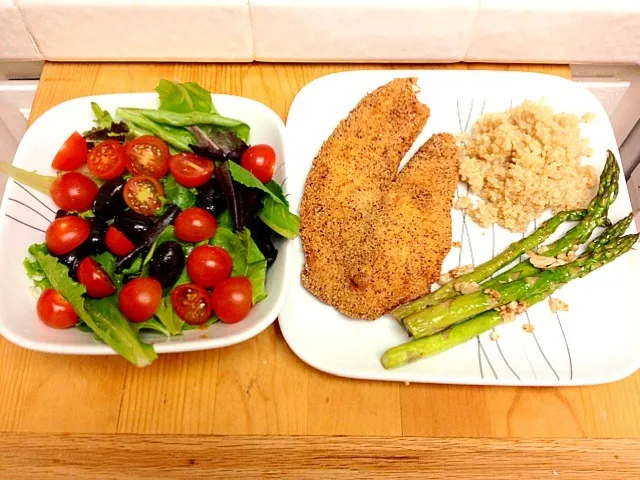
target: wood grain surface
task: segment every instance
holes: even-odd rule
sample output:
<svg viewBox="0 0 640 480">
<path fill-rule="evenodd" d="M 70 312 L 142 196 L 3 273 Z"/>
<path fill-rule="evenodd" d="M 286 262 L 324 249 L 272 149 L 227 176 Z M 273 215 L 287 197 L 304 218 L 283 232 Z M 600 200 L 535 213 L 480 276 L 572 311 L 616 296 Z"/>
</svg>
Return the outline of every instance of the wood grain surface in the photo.
<svg viewBox="0 0 640 480">
<path fill-rule="evenodd" d="M 491 479 L 495 480 L 528 479 L 625 479 L 640 478 L 640 440 L 584 440 L 566 439 L 552 440 L 462 439 L 347 437 L 295 437 L 285 436 L 269 438 L 252 436 L 98 435 L 6 434 L 0 440 L 0 477 L 15 479 L 142 479 L 202 479 L 217 478 L 234 479 L 267 478 L 304 480 L 373 478 L 390 479 L 413 478 L 459 480 Z"/>
<path fill-rule="evenodd" d="M 117 356 L 87 357 L 52 355 L 23 350 L 0 338 L 0 432 L 134 433 L 139 434 L 335 435 L 473 437 L 640 437 L 640 378 L 638 374 L 614 384 L 590 387 L 548 388 L 478 387 L 390 383 L 351 380 L 330 376 L 306 366 L 288 348 L 276 324 L 252 340 L 228 348 L 195 353 L 163 355 L 150 367 L 139 370 Z M 160 78 L 194 81 L 215 92 L 242 95 L 263 102 L 285 118 L 293 97 L 308 82 L 327 73 L 350 69 L 391 68 L 385 65 L 183 64 L 69 64 L 46 64 L 32 111 L 32 120 L 49 108 L 67 99 L 90 94 L 152 90 Z M 424 66 L 398 65 L 393 68 L 507 69 L 533 71 L 570 76 L 566 66 L 506 66 L 466 65 Z M 34 439 L 34 447 L 46 437 L 12 437 L 8 439 Z"/>
</svg>

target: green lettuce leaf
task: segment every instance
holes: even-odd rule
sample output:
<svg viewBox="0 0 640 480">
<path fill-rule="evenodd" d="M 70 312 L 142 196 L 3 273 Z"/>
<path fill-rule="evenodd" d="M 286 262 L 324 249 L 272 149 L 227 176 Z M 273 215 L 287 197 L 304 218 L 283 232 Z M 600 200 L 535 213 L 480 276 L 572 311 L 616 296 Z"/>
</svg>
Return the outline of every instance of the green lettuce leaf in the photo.
<svg viewBox="0 0 640 480">
<path fill-rule="evenodd" d="M 186 113 L 194 111 L 206 113 L 217 113 L 212 101 L 211 93 L 195 82 L 182 83 L 161 79 L 155 90 L 158 92 L 160 101 L 160 109 L 180 113 Z"/>
<path fill-rule="evenodd" d="M 112 117 L 108 111 L 104 110 L 95 102 L 91 102 L 91 108 L 94 114 L 97 127 L 106 129 L 110 129 L 114 121 Z"/>
<path fill-rule="evenodd" d="M 251 236 L 251 232 L 246 228 L 240 232 L 234 233 L 230 228 L 224 227 L 219 225 L 217 232 L 210 242 L 213 245 L 219 246 L 228 251 L 232 259 L 233 265 L 231 276 L 247 276 L 252 283 L 253 299 L 254 304 L 267 297 L 266 288 L 266 279 L 267 263 L 265 257 L 259 249 Z"/>
<path fill-rule="evenodd" d="M 290 212 L 287 206 L 281 203 L 275 201 L 269 196 L 265 196 L 263 200 L 263 206 L 258 212 L 257 216 L 268 226 L 273 230 L 284 237 L 289 239 L 293 239 L 299 234 L 300 224 L 300 220 L 298 216 Z"/>
<path fill-rule="evenodd" d="M 37 261 L 29 258 L 24 258 L 26 259 L 22 262 L 28 277 L 33 281 L 35 287 L 36 287 L 42 291 L 52 287 L 50 283 L 46 277 L 44 272 Z M 41 247 L 47 248 L 42 243 Z"/>
<path fill-rule="evenodd" d="M 251 236 L 249 229 L 245 229 L 237 234 L 242 238 L 243 244 L 247 250 L 247 271 L 246 275 L 252 283 L 252 300 L 254 305 L 258 302 L 267 297 L 266 286 L 267 263 L 266 259 Z"/>
<path fill-rule="evenodd" d="M 118 291 L 122 288 L 123 284 L 123 275 L 116 272 L 116 263 L 117 259 L 113 254 L 108 251 L 106 251 L 92 257 L 105 271 L 109 276 L 113 282 Z"/>
<path fill-rule="evenodd" d="M 171 335 L 170 331 L 160 322 L 156 318 L 152 318 L 143 322 L 135 323 L 131 324 L 132 329 L 138 333 L 142 330 L 149 330 L 158 332 L 167 337 L 170 337 Z"/>
<path fill-rule="evenodd" d="M 104 342 L 114 350 L 135 365 L 140 367 L 149 365 L 158 357 L 152 345 L 142 343 L 118 308 L 115 296 L 99 299 L 85 299 L 83 295 L 87 292 L 85 287 L 71 279 L 67 267 L 57 261 L 57 259 L 49 254 L 44 245 L 36 244 L 29 247 L 29 252 L 36 260 L 54 289 L 70 302 L 79 318 Z"/>
<path fill-rule="evenodd" d="M 158 321 L 162 324 L 169 334 L 168 336 L 172 336 L 179 335 L 182 330 L 185 323 L 176 313 L 173 308 L 171 300 L 169 296 L 165 296 L 155 314 Z"/>
<path fill-rule="evenodd" d="M 204 330 L 218 321 L 219 321 L 219 319 L 216 315 L 212 315 L 212 316 L 208 321 L 204 323 L 199 325 L 195 325 L 185 324 L 182 331 L 197 330 L 195 329 Z"/>
<path fill-rule="evenodd" d="M 211 245 L 222 247 L 230 254 L 233 264 L 232 276 L 242 276 L 246 275 L 248 266 L 247 261 L 247 249 L 243 243 L 241 238 L 230 229 L 219 225 L 215 235 L 210 241 Z"/>
<path fill-rule="evenodd" d="M 193 191 L 177 183 L 173 175 L 169 174 L 163 178 L 162 182 L 167 200 L 176 205 L 182 210 L 192 207 L 196 204 L 196 196 Z"/>
<path fill-rule="evenodd" d="M 264 186 L 268 189 L 281 200 L 283 204 L 289 207 L 289 203 L 287 198 L 283 191 L 282 186 L 275 181 L 271 180 Z"/>
<path fill-rule="evenodd" d="M 235 162 L 229 161 L 228 164 L 230 173 L 234 181 L 245 186 L 258 189 L 264 192 L 277 203 L 285 205 L 283 200 L 278 195 L 268 188 L 250 172 Z"/>
<path fill-rule="evenodd" d="M 132 263 L 128 268 L 122 270 L 122 276 L 136 275 L 140 273 L 143 266 L 143 258 L 139 256 L 135 258 L 135 259 Z"/>
<path fill-rule="evenodd" d="M 14 166 L 10 163 L 0 161 L 0 173 L 1 173 L 24 185 L 32 188 L 49 196 L 51 187 L 56 177 L 54 176 L 46 176 L 24 170 Z"/>
<path fill-rule="evenodd" d="M 220 213 L 217 219 L 219 227 L 220 226 L 222 226 L 231 229 L 233 229 L 233 222 L 230 211 L 226 208 L 224 211 Z"/>
<path fill-rule="evenodd" d="M 158 123 L 139 113 L 137 109 L 118 108 L 115 114 L 129 124 L 133 126 L 134 130 L 139 130 L 157 136 L 179 151 L 191 151 L 190 145 L 196 144 L 195 137 L 187 129 Z"/>
</svg>

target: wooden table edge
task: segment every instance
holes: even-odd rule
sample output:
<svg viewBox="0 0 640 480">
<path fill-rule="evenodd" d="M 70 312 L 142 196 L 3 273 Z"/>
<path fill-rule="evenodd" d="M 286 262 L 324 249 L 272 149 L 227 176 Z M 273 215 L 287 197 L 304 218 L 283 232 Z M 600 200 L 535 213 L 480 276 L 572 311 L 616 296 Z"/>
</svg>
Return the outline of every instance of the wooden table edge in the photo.
<svg viewBox="0 0 640 480">
<path fill-rule="evenodd" d="M 56 478 L 63 473 L 66 478 L 158 478 L 212 478 L 220 476 L 227 478 L 327 478 L 339 475 L 344 478 L 379 477 L 406 478 L 417 475 L 426 478 L 470 479 L 485 478 L 498 479 L 517 478 L 601 478 L 606 471 L 606 478 L 637 478 L 640 474 L 640 440 L 622 439 L 521 439 L 386 437 L 360 436 L 264 436 L 97 434 L 4 433 L 0 437 L 0 472 L 10 472 L 10 478 Z"/>
</svg>

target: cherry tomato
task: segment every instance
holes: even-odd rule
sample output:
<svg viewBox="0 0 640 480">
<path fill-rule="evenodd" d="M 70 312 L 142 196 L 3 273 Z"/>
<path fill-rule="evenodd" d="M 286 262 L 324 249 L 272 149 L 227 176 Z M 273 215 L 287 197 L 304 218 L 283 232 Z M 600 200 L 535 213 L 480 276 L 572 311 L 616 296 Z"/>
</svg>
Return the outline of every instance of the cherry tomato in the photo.
<svg viewBox="0 0 640 480">
<path fill-rule="evenodd" d="M 77 274 L 78 281 L 86 287 L 88 297 L 101 298 L 112 295 L 116 292 L 116 288 L 108 275 L 95 260 L 94 260 L 86 256 L 80 263 L 77 270 Z"/>
<path fill-rule="evenodd" d="M 218 226 L 215 217 L 202 208 L 192 207 L 181 212 L 177 217 L 175 221 L 175 231 L 176 237 L 180 240 L 191 243 L 197 243 L 211 238 L 215 235 Z"/>
<path fill-rule="evenodd" d="M 176 287 L 171 294 L 171 299 L 173 307 L 179 317 L 187 323 L 193 325 L 199 325 L 205 323 L 211 316 L 211 299 L 207 291 L 201 286 L 194 284 L 184 284 Z"/>
<path fill-rule="evenodd" d="M 147 176 L 137 176 L 130 179 L 125 186 L 123 193 L 125 201 L 130 208 L 141 215 L 149 216 L 153 215 L 156 211 L 162 208 L 164 191 L 157 179 Z"/>
<path fill-rule="evenodd" d="M 90 172 L 94 177 L 104 180 L 109 180 L 120 176 L 125 172 L 127 156 L 123 147 L 120 143 L 114 140 L 107 140 L 96 145 L 89 153 L 87 160 L 87 165 Z"/>
<path fill-rule="evenodd" d="M 170 154 L 167 144 L 161 139 L 153 136 L 148 135 L 137 138 L 126 144 L 125 148 L 127 156 L 127 169 L 134 175 L 149 176 L 160 180 L 168 172 L 169 166 L 169 158 Z"/>
<path fill-rule="evenodd" d="M 248 170 L 263 183 L 269 182 L 273 178 L 275 163 L 275 152 L 271 146 L 264 144 L 250 146 L 243 154 L 241 160 L 241 166 Z"/>
<path fill-rule="evenodd" d="M 132 322 L 142 322 L 147 320 L 153 316 L 161 303 L 162 297 L 162 289 L 161 285 L 156 279 L 149 277 L 140 277 L 127 282 L 119 294 L 118 303 L 120 311 Z"/>
<path fill-rule="evenodd" d="M 251 309 L 252 305 L 252 285 L 249 279 L 243 276 L 232 277 L 221 282 L 217 285 L 212 294 L 212 306 L 213 310 L 220 320 L 226 323 L 235 323 L 245 318 Z"/>
<path fill-rule="evenodd" d="M 56 155 L 51 165 L 53 169 L 65 171 L 70 171 L 78 169 L 86 162 L 88 153 L 88 146 L 86 141 L 80 133 L 74 132 L 65 142 Z"/>
<path fill-rule="evenodd" d="M 188 188 L 195 188 L 204 185 L 212 176 L 214 169 L 214 165 L 212 161 L 192 153 L 180 153 L 171 157 L 169 161 L 169 169 L 179 184 Z"/>
<path fill-rule="evenodd" d="M 46 289 L 40 296 L 37 303 L 37 313 L 42 322 L 48 326 L 54 328 L 63 329 L 73 327 L 77 322 L 77 316 L 71 304 L 59 293 L 53 289 Z"/>
<path fill-rule="evenodd" d="M 105 236 L 105 242 L 109 251 L 115 255 L 122 257 L 126 256 L 135 249 L 135 245 L 119 230 L 113 226 L 109 226 Z"/>
<path fill-rule="evenodd" d="M 194 282 L 206 288 L 212 288 L 230 276 L 232 269 L 232 259 L 228 252 L 223 248 L 216 246 L 202 245 L 195 248 L 190 254 L 186 265 L 188 274 Z"/>
<path fill-rule="evenodd" d="M 68 253 L 81 245 L 89 237 L 91 229 L 89 222 L 82 218 L 77 216 L 67 216 L 54 220 L 49 226 L 46 232 L 45 239 L 47 247 L 52 254 L 59 256 Z"/>
<path fill-rule="evenodd" d="M 88 177 L 80 173 L 74 172 L 68 172 L 57 177 L 52 184 L 50 194 L 55 204 L 62 209 L 69 211 L 83 212 L 91 209 L 93 203 L 98 191 L 98 187 L 95 182 Z"/>
</svg>

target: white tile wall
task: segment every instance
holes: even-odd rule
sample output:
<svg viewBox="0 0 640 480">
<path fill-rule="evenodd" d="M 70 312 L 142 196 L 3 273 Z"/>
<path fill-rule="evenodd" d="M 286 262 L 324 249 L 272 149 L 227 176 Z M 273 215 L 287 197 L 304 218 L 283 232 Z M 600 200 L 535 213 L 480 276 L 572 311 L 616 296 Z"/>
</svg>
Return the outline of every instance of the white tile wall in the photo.
<svg viewBox="0 0 640 480">
<path fill-rule="evenodd" d="M 380 61 L 455 62 L 463 59 L 469 43 L 478 4 L 477 0 L 250 0 L 256 59 L 263 61 Z"/>
<path fill-rule="evenodd" d="M 153 60 L 168 61 L 251 61 L 253 57 L 253 44 L 247 0 L 16 0 L 28 27 L 46 59 L 51 60 L 95 60 L 118 61 Z"/>
<path fill-rule="evenodd" d="M 19 11 L 14 4 L 12 0 L 0 0 L 0 59 L 13 60 L 38 60 L 42 58 L 31 37 L 22 19 Z"/>
<path fill-rule="evenodd" d="M 636 63 L 640 61 L 640 1 L 636 0 L 481 0 L 481 6 L 474 33 L 465 61 L 547 62 L 562 63 Z"/>
<path fill-rule="evenodd" d="M 441 62 L 470 61 L 640 64 L 640 0 L 0 0 L 0 59 L 34 60 L 41 57 L 39 51 L 47 60 L 168 61 L 345 61 Z"/>
</svg>

